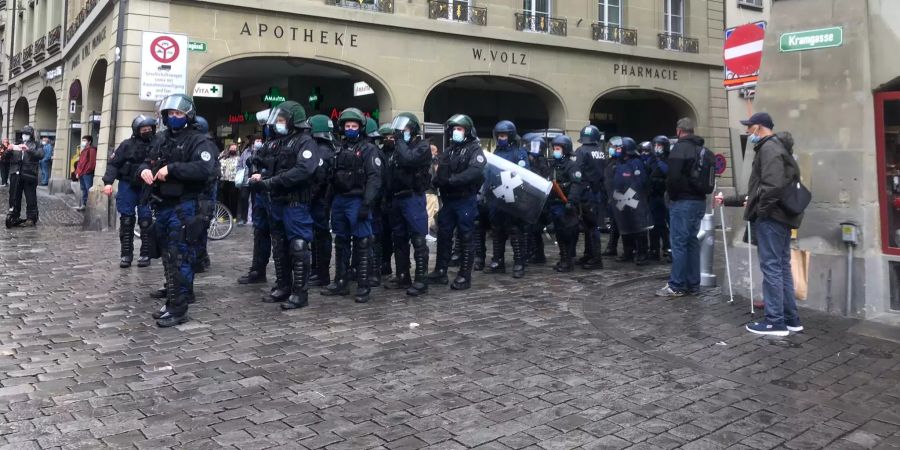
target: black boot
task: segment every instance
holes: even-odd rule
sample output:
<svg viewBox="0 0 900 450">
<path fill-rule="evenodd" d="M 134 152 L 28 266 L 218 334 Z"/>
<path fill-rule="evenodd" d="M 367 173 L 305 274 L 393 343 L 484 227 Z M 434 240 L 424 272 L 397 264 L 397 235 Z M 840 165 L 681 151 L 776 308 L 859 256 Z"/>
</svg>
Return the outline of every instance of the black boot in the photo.
<svg viewBox="0 0 900 450">
<path fill-rule="evenodd" d="M 373 237 L 364 238 L 357 239 L 359 259 L 357 278 L 357 288 L 354 301 L 357 303 L 365 303 L 369 301 L 371 275 L 370 272 L 373 268 L 372 247 Z"/>
<path fill-rule="evenodd" d="M 393 236 L 394 256 L 396 268 L 396 274 L 388 283 L 386 287 L 390 289 L 408 289 L 412 284 L 410 277 L 409 240 L 404 237 Z"/>
<path fill-rule="evenodd" d="M 493 255 L 491 263 L 483 269 L 485 273 L 496 274 L 505 273 L 505 250 L 506 238 L 507 238 L 505 230 L 500 230 L 498 226 L 495 226 L 493 236 Z"/>
<path fill-rule="evenodd" d="M 311 276 L 308 285 L 317 287 L 326 286 L 330 283 L 330 269 L 332 250 L 332 238 L 329 230 L 319 229 L 314 230 L 313 252 L 316 262 L 316 267 Z"/>
<path fill-rule="evenodd" d="M 571 272 L 573 269 L 573 260 L 571 249 L 572 247 L 566 237 L 558 234 L 557 239 L 559 250 L 559 262 L 555 265 L 555 270 L 560 273 Z"/>
<path fill-rule="evenodd" d="M 351 237 L 350 242 L 351 242 L 350 251 L 351 258 L 347 273 L 347 280 L 350 282 L 357 280 L 357 276 L 359 260 L 359 256 L 358 243 L 359 239 L 355 237 Z"/>
<path fill-rule="evenodd" d="M 272 229 L 271 237 L 272 243 L 272 252 L 273 264 L 276 278 L 275 283 L 275 289 L 271 292 L 269 296 L 264 298 L 263 302 L 267 303 L 280 302 L 286 301 L 290 295 L 291 284 L 290 279 L 290 273 L 291 267 L 289 261 L 289 256 L 285 234 L 283 230 L 278 230 L 277 227 Z"/>
<path fill-rule="evenodd" d="M 289 310 L 301 308 L 308 305 L 308 286 L 309 262 L 310 256 L 307 242 L 301 239 L 295 239 L 290 242 L 292 274 L 292 279 L 291 294 L 286 303 L 281 304 L 282 310 Z"/>
<path fill-rule="evenodd" d="M 644 266 L 648 264 L 648 233 L 645 231 L 634 235 L 635 255 L 635 264 L 638 266 Z"/>
<path fill-rule="evenodd" d="M 382 256 L 383 250 L 380 236 L 373 236 L 370 240 L 372 244 L 371 252 L 372 256 L 369 261 L 370 267 L 368 268 L 369 278 L 369 287 L 377 287 L 381 285 L 381 278 Z"/>
<path fill-rule="evenodd" d="M 424 235 L 413 235 L 412 242 L 414 254 L 415 265 L 415 282 L 406 291 L 408 296 L 418 296 L 427 293 L 428 289 L 428 280 L 427 276 L 429 251 L 427 245 L 426 240 Z"/>
<path fill-rule="evenodd" d="M 451 285 L 451 288 L 455 290 L 468 290 L 471 286 L 471 273 L 474 262 L 473 233 L 460 233 L 462 249 L 462 256 L 460 262 L 460 267 L 456 278 Z"/>
<path fill-rule="evenodd" d="M 450 256 L 448 267 L 458 267 L 459 265 L 462 250 L 461 249 L 461 242 L 457 233 L 453 238 L 452 250 Z"/>
<path fill-rule="evenodd" d="M 150 251 L 150 247 L 152 242 L 151 233 L 152 220 L 148 218 L 146 219 L 139 219 L 138 222 L 140 233 L 141 246 L 140 244 L 138 263 L 137 265 L 139 268 L 151 266 Z"/>
<path fill-rule="evenodd" d="M 203 273 L 207 271 L 211 264 L 211 261 L 205 245 L 200 247 L 198 251 L 197 256 L 193 264 L 193 270 L 195 274 Z"/>
<path fill-rule="evenodd" d="M 587 242 L 591 242 L 590 247 L 593 249 L 598 249 L 598 253 L 592 253 L 593 256 L 582 264 L 582 269 L 588 270 L 603 269 L 603 264 L 602 257 L 598 254 L 599 250 L 602 246 L 601 237 L 602 235 L 599 229 L 595 229 L 587 234 Z"/>
<path fill-rule="evenodd" d="M 447 269 L 450 258 L 450 248 L 453 244 L 452 240 L 448 241 L 439 237 L 437 244 L 437 251 L 434 271 L 430 272 L 427 277 L 429 284 L 442 284 L 446 285 L 449 281 L 447 274 Z"/>
<path fill-rule="evenodd" d="M 270 250 L 270 245 L 267 241 L 269 237 L 267 232 L 254 227 L 254 234 L 251 265 L 248 273 L 238 278 L 238 284 L 255 284 L 267 282 L 266 273 L 266 268 L 268 261 L 268 254 Z"/>
<path fill-rule="evenodd" d="M 618 229 L 614 224 L 610 230 L 610 236 L 607 245 L 606 249 L 601 256 L 610 256 L 614 257 L 618 255 L 618 244 L 620 236 Z"/>
<path fill-rule="evenodd" d="M 524 277 L 525 271 L 525 249 L 524 236 L 521 231 L 515 231 L 510 237 L 513 254 L 513 265 L 512 274 L 513 278 L 520 278 Z"/>
<path fill-rule="evenodd" d="M 591 238 L 591 231 L 592 231 L 589 227 L 585 232 L 585 240 L 584 253 L 582 257 L 578 259 L 577 263 L 581 265 L 585 265 L 590 261 L 595 258 L 595 248 L 603 248 L 601 247 L 595 247 L 592 239 Z"/>
<path fill-rule="evenodd" d="M 160 319 L 169 309 L 170 303 L 177 290 L 175 283 L 173 270 L 177 270 L 177 268 L 173 269 L 171 259 L 169 258 L 167 250 L 164 250 L 160 256 L 163 265 L 164 279 L 164 283 L 163 287 L 155 291 L 151 295 L 151 297 L 157 299 L 165 299 L 165 302 L 160 309 L 152 314 L 153 319 Z"/>
<path fill-rule="evenodd" d="M 476 271 L 481 271 L 485 268 L 486 254 L 486 230 L 479 221 L 476 224 L 472 239 L 473 255 L 473 262 L 472 269 Z"/>
<path fill-rule="evenodd" d="M 614 260 L 621 263 L 630 262 L 634 262 L 634 250 L 635 252 L 633 235 L 622 235 L 623 247 L 623 254 L 619 256 Z"/>
<path fill-rule="evenodd" d="M 348 267 L 350 260 L 350 244 L 349 237 L 336 236 L 334 240 L 335 254 L 335 276 L 333 280 L 320 294 L 324 296 L 345 296 L 349 294 L 347 275 Z"/>
<path fill-rule="evenodd" d="M 133 248 L 134 231 L 136 220 L 135 216 L 120 216 L 120 223 L 119 234 L 121 249 L 121 254 L 119 266 L 121 268 L 126 268 L 130 267 L 133 259 L 133 255 L 134 247 Z"/>
<path fill-rule="evenodd" d="M 543 239 L 542 238 L 542 231 L 534 231 L 527 233 L 529 253 L 528 263 L 541 265 L 546 263 L 546 258 Z"/>
</svg>

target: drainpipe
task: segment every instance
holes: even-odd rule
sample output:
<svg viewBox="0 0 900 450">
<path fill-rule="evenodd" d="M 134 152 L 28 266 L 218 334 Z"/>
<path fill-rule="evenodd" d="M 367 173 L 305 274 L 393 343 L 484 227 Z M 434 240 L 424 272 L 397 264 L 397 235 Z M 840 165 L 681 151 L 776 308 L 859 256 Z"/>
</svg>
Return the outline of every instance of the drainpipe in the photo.
<svg viewBox="0 0 900 450">
<path fill-rule="evenodd" d="M 7 83 L 7 97 L 6 120 L 6 126 L 5 131 L 7 137 L 10 137 L 10 141 L 13 142 L 10 133 L 10 127 L 12 111 L 11 110 L 11 101 L 12 89 L 11 91 L 12 66 L 11 66 L 15 43 L 16 12 L 16 0 L 11 0 L 10 5 L 11 3 L 10 9 L 13 13 L 11 25 L 10 43 L 8 59 L 7 76 L 6 85 Z"/>
<path fill-rule="evenodd" d="M 117 118 L 119 109 L 120 87 L 122 60 L 122 51 L 124 43 L 125 23 L 126 12 L 128 7 L 128 0 L 119 0 L 118 9 L 118 18 L 116 44 L 114 51 L 114 73 L 109 124 L 108 149 L 114 148 L 115 144 L 117 124 Z M 105 212 L 107 217 L 105 222 L 111 229 L 115 230 L 115 215 L 110 213 L 112 206 L 113 199 L 107 199 L 106 203 L 107 207 Z M 110 152 L 107 150 L 107 163 Z"/>
</svg>

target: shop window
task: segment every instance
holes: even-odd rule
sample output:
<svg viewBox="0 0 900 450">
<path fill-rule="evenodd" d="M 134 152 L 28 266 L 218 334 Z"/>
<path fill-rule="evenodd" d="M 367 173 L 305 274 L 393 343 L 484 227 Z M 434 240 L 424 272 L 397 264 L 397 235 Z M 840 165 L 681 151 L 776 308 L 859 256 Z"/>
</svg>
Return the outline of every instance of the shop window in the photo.
<svg viewBox="0 0 900 450">
<path fill-rule="evenodd" d="M 900 92 L 886 92 L 876 94 L 876 133 L 877 157 L 881 211 L 882 246 L 885 253 L 896 255 L 900 255 Z"/>
</svg>

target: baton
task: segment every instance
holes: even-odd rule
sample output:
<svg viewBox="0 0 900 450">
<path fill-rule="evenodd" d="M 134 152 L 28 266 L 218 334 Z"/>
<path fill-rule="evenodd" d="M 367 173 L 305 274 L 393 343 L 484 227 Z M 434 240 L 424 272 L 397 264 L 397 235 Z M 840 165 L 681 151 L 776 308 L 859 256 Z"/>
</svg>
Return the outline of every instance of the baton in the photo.
<svg viewBox="0 0 900 450">
<path fill-rule="evenodd" d="M 565 203 L 569 203 L 568 199 L 564 193 L 561 187 L 556 180 L 552 180 L 552 188 L 553 190 L 561 200 Z"/>
</svg>

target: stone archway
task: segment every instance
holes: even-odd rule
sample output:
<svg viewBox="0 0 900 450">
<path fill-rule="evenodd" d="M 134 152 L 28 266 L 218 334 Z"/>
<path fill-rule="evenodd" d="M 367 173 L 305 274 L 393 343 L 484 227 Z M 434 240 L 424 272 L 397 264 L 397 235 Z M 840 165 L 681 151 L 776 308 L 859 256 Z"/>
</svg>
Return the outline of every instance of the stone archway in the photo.
<svg viewBox="0 0 900 450">
<path fill-rule="evenodd" d="M 673 93 L 648 89 L 616 89 L 602 94 L 594 101 L 589 120 L 609 136 L 615 135 L 630 136 L 638 142 L 651 139 L 658 135 L 674 135 L 677 120 L 682 117 L 690 117 L 696 121 L 698 117 L 696 110 L 689 101 Z"/>
<path fill-rule="evenodd" d="M 25 97 L 20 97 L 16 102 L 14 109 L 13 116 L 12 128 L 14 132 L 19 133 L 24 126 L 29 124 L 29 115 L 30 109 L 28 101 Z"/>
<path fill-rule="evenodd" d="M 442 123 L 454 114 L 461 113 L 469 115 L 475 123 L 479 137 L 490 137 L 494 125 L 501 120 L 512 120 L 521 132 L 546 129 L 551 127 L 564 128 L 566 114 L 564 104 L 558 94 L 546 86 L 535 81 L 516 77 L 471 74 L 456 76 L 439 81 L 428 92 L 423 109 L 425 122 Z"/>
<path fill-rule="evenodd" d="M 86 93 L 84 96 L 84 107 L 82 111 L 82 134 L 90 134 L 93 138 L 95 144 L 99 143 L 98 138 L 100 127 L 100 117 L 102 113 L 103 103 L 107 74 L 107 60 L 101 59 L 95 63 L 90 76 Z"/>
<path fill-rule="evenodd" d="M 48 135 L 55 139 L 57 125 L 58 111 L 58 103 L 56 93 L 52 87 L 46 87 L 40 93 L 37 100 L 35 114 L 35 128 L 39 135 L 43 136 Z"/>
</svg>

